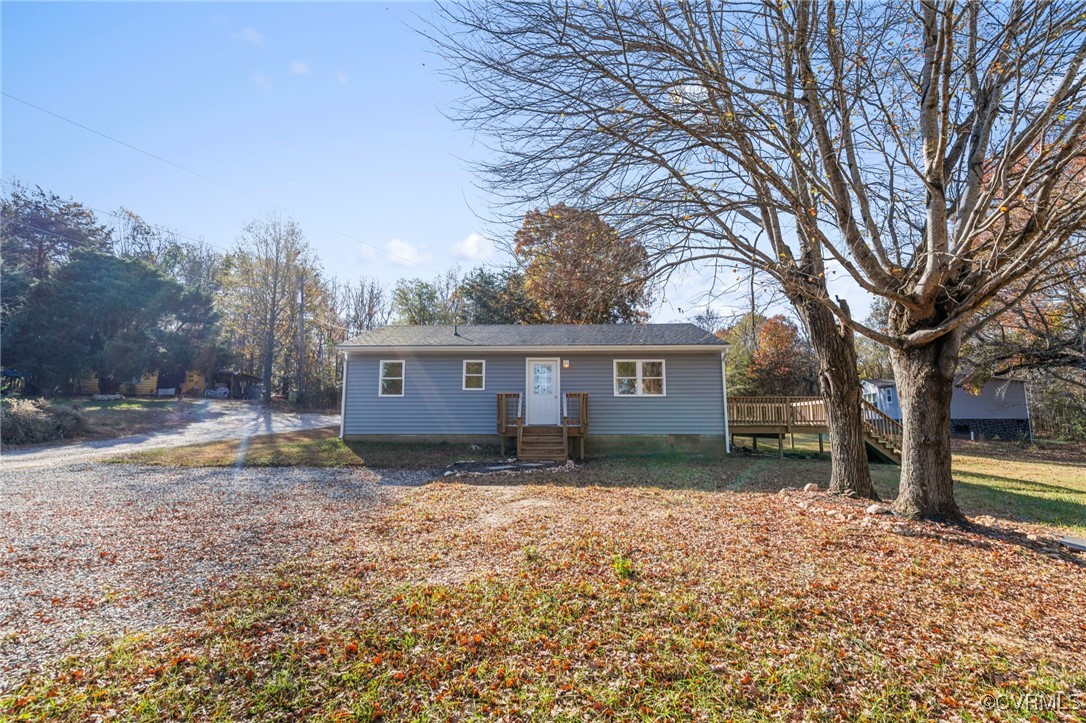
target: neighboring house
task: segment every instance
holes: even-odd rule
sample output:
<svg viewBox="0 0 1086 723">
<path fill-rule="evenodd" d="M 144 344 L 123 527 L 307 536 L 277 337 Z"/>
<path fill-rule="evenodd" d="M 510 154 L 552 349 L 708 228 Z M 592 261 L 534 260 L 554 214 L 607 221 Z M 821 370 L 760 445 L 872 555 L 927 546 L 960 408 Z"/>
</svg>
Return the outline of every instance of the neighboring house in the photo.
<svg viewBox="0 0 1086 723">
<path fill-rule="evenodd" d="M 975 395 L 955 384 L 951 400 L 952 433 L 964 436 L 1009 439 L 1016 440 L 1030 437 L 1030 421 L 1024 382 L 1014 380 L 998 379 L 990 381 Z M 896 385 L 893 380 L 863 380 L 863 396 L 888 416 L 898 421 L 902 418 Z"/>
<path fill-rule="evenodd" d="M 140 378 L 121 383 L 118 390 L 121 394 L 129 396 L 173 396 L 177 393 L 179 383 L 184 379 L 184 389 L 186 394 L 202 395 L 205 387 L 204 376 L 200 371 L 192 371 L 171 375 L 167 375 L 154 371 L 145 373 Z M 99 379 L 95 373 L 80 382 L 77 393 L 91 395 L 100 394 Z"/>
<path fill-rule="evenodd" d="M 726 394 L 723 357 L 728 344 L 693 324 L 604 325 L 388 326 L 361 334 L 337 347 L 345 356 L 341 434 L 347 440 L 418 440 L 505 443 L 514 438 L 521 458 L 564 459 L 572 442 L 595 453 L 610 448 L 669 448 L 720 453 L 726 450 Z"/>
<path fill-rule="evenodd" d="M 145 373 L 140 377 L 121 383 L 118 390 L 122 394 L 130 396 L 155 396 L 158 388 L 158 371 Z M 96 374 L 92 374 L 81 382 L 79 386 L 79 393 L 91 395 L 100 393 L 99 379 Z"/>
</svg>

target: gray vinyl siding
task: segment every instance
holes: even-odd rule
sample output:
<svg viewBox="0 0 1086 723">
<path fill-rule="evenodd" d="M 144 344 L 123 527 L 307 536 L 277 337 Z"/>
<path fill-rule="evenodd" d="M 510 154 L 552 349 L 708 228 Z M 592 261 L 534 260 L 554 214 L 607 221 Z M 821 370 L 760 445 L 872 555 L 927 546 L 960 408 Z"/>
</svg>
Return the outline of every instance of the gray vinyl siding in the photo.
<svg viewBox="0 0 1086 723">
<path fill-rule="evenodd" d="M 975 395 L 957 385 L 953 388 L 951 400 L 951 418 L 955 420 L 984 419 L 1027 419 L 1028 415 L 1024 383 L 1018 381 L 995 380 L 987 383 L 983 386 L 979 395 Z M 874 385 L 865 381 L 863 385 L 865 394 L 878 393 L 878 408 L 893 419 L 903 419 L 896 386 L 888 387 L 893 390 L 893 401 L 887 404 L 885 397 L 885 387 Z"/>
<path fill-rule="evenodd" d="M 496 394 L 500 392 L 525 392 L 526 358 L 525 354 L 427 354 L 398 356 L 354 352 L 349 357 L 343 427 L 346 435 L 420 434 L 451 435 L 496 434 Z M 720 356 L 718 348 L 708 352 L 658 353 L 631 351 L 615 354 L 555 352 L 552 357 L 570 361 L 569 369 L 560 369 L 560 391 L 589 393 L 590 435 L 638 435 L 677 434 L 722 435 L 724 430 Z M 613 392 L 613 359 L 664 359 L 666 397 L 616 397 Z M 378 392 L 379 361 L 403 358 L 407 365 L 403 397 L 379 397 Z M 463 360 L 486 360 L 485 391 L 462 391 Z M 546 358 L 551 355 L 539 354 L 531 358 Z"/>
<path fill-rule="evenodd" d="M 1017 381 L 1009 381 L 998 380 L 988 382 L 983 386 L 979 395 L 974 395 L 963 389 L 955 387 L 952 394 L 951 413 L 952 419 L 1027 419 L 1028 416 L 1024 383 Z"/>
</svg>

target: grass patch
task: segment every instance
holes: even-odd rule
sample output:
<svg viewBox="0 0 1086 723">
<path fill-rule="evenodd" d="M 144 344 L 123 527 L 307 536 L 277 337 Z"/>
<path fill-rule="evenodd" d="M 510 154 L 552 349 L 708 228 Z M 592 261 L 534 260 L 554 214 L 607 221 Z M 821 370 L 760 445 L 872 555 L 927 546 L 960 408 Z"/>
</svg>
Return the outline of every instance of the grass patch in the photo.
<svg viewBox="0 0 1086 723">
<path fill-rule="evenodd" d="M 1050 450 L 1035 447 L 1024 450 L 1017 444 L 958 445 L 953 459 L 959 503 L 967 516 L 988 515 L 1061 528 L 1076 534 L 1086 534 L 1086 464 L 1062 449 Z M 715 491 L 775 492 L 784 487 L 800 487 L 810 481 L 823 487 L 828 483 L 830 466 L 828 455 L 819 457 L 815 437 L 797 435 L 797 451 L 778 461 L 774 454 L 719 459 L 668 452 L 639 456 L 610 455 L 590 460 L 571 476 L 539 478 L 566 485 L 612 487 L 616 486 Z M 468 445 L 385 442 L 342 442 L 333 427 L 249 438 L 242 464 L 255 467 L 368 467 L 386 469 L 425 469 L 445 467 L 457 461 L 498 461 L 497 445 L 477 448 Z M 117 457 L 108 461 L 177 467 L 227 467 L 237 465 L 244 442 L 235 440 L 152 450 Z M 871 471 L 877 492 L 886 501 L 897 495 L 899 467 L 888 464 L 871 464 Z"/>
<path fill-rule="evenodd" d="M 252 467 L 366 467 L 386 469 L 421 469 L 446 466 L 457 461 L 499 459 L 497 446 L 477 448 L 467 445 L 453 444 L 346 442 L 338 438 L 338 428 L 327 428 L 254 436 L 244 440 L 232 440 L 156 449 L 111 458 L 109 462 L 178 467 L 230 467 L 239 464 Z"/>
<path fill-rule="evenodd" d="M 201 605 L 199 621 L 187 627 L 120 639 L 96 654 L 72 659 L 0 697 L 0 713 L 13 720 L 81 720 L 107 715 L 152 719 L 436 720 L 455 719 L 577 720 L 611 717 L 624 720 L 687 720 L 704 714 L 721 719 L 878 720 L 985 719 L 984 697 L 1079 691 L 1086 685 L 1082 631 L 1084 571 L 1008 542 L 963 531 L 903 522 L 920 534 L 896 535 L 886 526 L 867 526 L 815 514 L 778 495 L 634 486 L 570 486 L 565 472 L 505 478 L 522 486 L 437 483 L 410 491 L 374 516 L 351 542 L 281 566 L 265 576 L 243 579 Z M 609 466 L 613 475 L 637 474 L 641 460 Z M 1022 715 L 1054 720 L 1046 710 Z M 627 562 L 637 575 L 618 574 Z"/>
<path fill-rule="evenodd" d="M 202 400 L 152 399 L 127 398 L 121 400 L 99 401 L 88 399 L 68 399 L 55 401 L 57 405 L 79 411 L 88 421 L 87 431 L 77 438 L 84 439 L 99 439 L 144 434 L 187 424 L 208 408 L 208 402 Z"/>
</svg>

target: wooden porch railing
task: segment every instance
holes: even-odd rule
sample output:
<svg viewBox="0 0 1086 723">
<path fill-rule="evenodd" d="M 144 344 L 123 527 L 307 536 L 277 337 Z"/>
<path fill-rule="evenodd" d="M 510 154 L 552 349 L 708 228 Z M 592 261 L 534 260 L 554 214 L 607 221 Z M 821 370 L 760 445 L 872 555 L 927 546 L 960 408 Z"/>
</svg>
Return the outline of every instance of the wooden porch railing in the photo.
<svg viewBox="0 0 1086 723">
<path fill-rule="evenodd" d="M 562 406 L 562 417 L 563 437 L 568 449 L 568 440 L 571 436 L 579 438 L 579 458 L 584 459 L 585 436 L 587 436 L 589 415 L 588 394 L 580 392 L 568 392 L 563 395 Z"/>
<path fill-rule="evenodd" d="M 563 440 L 568 443 L 570 437 L 580 437 L 580 457 L 584 457 L 584 440 L 589 428 L 589 410 L 588 393 L 578 392 L 567 392 L 562 395 L 560 412 Z M 523 431 L 525 424 L 525 403 L 522 393 L 498 393 L 496 397 L 497 407 L 497 431 L 501 441 L 503 455 L 506 436 L 517 436 L 518 448 L 523 439 Z"/>
<path fill-rule="evenodd" d="M 518 450 L 522 439 L 524 422 L 523 413 L 523 401 L 521 393 L 497 393 L 497 431 L 500 438 L 501 454 L 505 455 L 505 441 L 507 436 L 517 436 Z"/>
</svg>

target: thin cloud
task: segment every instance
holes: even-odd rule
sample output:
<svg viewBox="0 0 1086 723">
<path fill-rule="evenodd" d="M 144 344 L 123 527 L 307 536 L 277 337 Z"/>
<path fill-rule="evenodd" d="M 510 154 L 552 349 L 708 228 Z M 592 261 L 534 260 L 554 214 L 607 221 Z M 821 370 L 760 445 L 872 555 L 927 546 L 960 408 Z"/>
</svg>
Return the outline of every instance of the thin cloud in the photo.
<svg viewBox="0 0 1086 723">
<path fill-rule="evenodd" d="M 247 44 L 255 46 L 263 46 L 265 41 L 262 33 L 251 26 L 245 26 L 233 34 L 234 39 Z"/>
<path fill-rule="evenodd" d="M 346 84 L 348 81 L 348 77 L 344 69 L 339 69 L 337 75 L 337 80 L 342 84 Z"/>
<path fill-rule="evenodd" d="M 492 242 L 485 237 L 477 233 L 472 233 L 454 247 L 454 252 L 457 257 L 465 260 L 474 261 L 483 261 L 493 256 L 496 251 Z"/>
<path fill-rule="evenodd" d="M 302 76 L 309 73 L 310 67 L 307 62 L 299 61 L 296 60 L 291 62 L 289 68 L 291 74 L 295 76 Z"/>
<path fill-rule="evenodd" d="M 432 259 L 432 255 L 417 248 L 409 242 L 398 239 L 394 239 L 385 244 L 385 250 L 388 261 L 394 264 L 402 266 L 412 266 L 423 265 L 427 263 Z"/>
<path fill-rule="evenodd" d="M 259 87 L 269 92 L 274 88 L 271 80 L 267 75 L 260 73 L 256 73 L 252 78 L 252 82 Z"/>
</svg>

